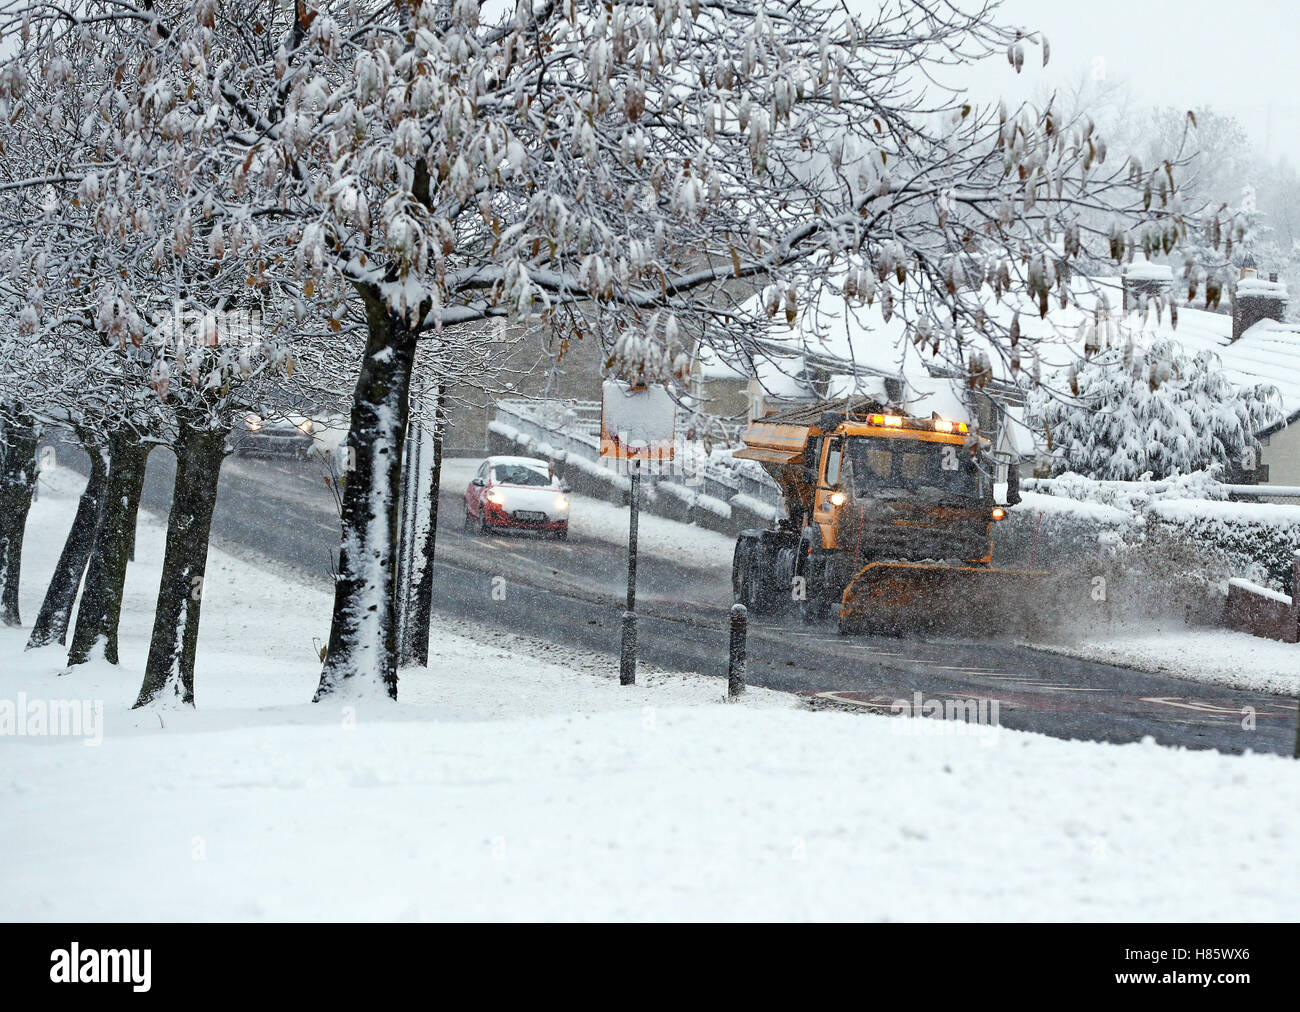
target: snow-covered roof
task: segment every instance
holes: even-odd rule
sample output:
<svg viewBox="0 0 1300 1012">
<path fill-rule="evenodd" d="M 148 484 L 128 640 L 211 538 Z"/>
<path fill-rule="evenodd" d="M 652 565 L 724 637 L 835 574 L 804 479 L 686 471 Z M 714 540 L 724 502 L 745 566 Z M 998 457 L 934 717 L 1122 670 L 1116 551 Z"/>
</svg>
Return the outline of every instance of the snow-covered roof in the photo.
<svg viewBox="0 0 1300 1012">
<path fill-rule="evenodd" d="M 775 397 L 797 399 L 813 397 L 813 391 L 801 377 L 813 369 L 831 377 L 828 396 L 866 395 L 886 399 L 885 378 L 899 379 L 904 385 L 906 406 L 914 412 L 935 412 L 953 420 L 971 421 L 969 410 L 959 390 L 947 377 L 934 375 L 910 339 L 907 324 L 899 314 L 885 321 L 879 300 L 871 307 L 851 304 L 833 288 L 822 293 L 817 302 L 802 309 L 791 326 L 780 313 L 771 325 L 766 346 L 754 356 L 752 369 L 738 357 L 729 360 L 714 349 L 702 348 L 697 359 L 701 376 L 706 379 L 749 378 L 755 374 L 766 392 Z M 756 296 L 744 306 L 749 313 L 762 314 L 761 296 Z"/>
<path fill-rule="evenodd" d="M 1263 320 L 1232 342 L 1233 316 L 1185 306 L 1179 308 L 1176 327 L 1167 307 L 1124 310 L 1121 278 L 1077 276 L 1071 284 L 1074 302 L 1062 310 L 1055 298 L 1046 319 L 1040 316 L 1038 305 L 1021 293 L 1006 294 L 998 301 L 989 290 L 984 301 L 990 322 L 1005 332 L 1018 311 L 1023 351 L 1020 374 L 1013 371 L 1006 355 L 1006 341 L 996 343 L 968 329 L 962 339 L 967 352 L 981 351 L 987 354 L 994 381 L 1013 384 L 1022 378 L 1036 354 L 1043 377 L 1081 360 L 1088 339 L 1099 347 L 1123 347 L 1130 339 L 1138 349 L 1159 341 L 1171 341 L 1192 355 L 1208 350 L 1218 356 L 1229 379 L 1240 385 L 1271 384 L 1278 389 L 1286 418 L 1300 417 L 1300 325 Z M 907 381 L 909 407 L 969 421 L 962 393 L 945 376 L 952 364 L 930 356 L 911 341 L 916 314 L 899 307 L 885 321 L 880 297 L 870 306 L 857 304 L 828 288 L 816 302 L 801 311 L 792 328 L 779 313 L 770 330 L 772 348 L 789 348 L 789 356 L 758 356 L 758 377 L 771 394 L 789 397 L 809 396 L 809 391 L 794 378 L 805 360 L 835 374 L 837 361 L 845 374 L 834 379 L 831 394 L 874 393 L 881 374 L 895 376 Z M 706 351 L 699 362 L 705 378 L 748 376 L 749 371 Z M 1170 279 L 1169 268 L 1138 261 L 1128 266 L 1128 277 Z M 1284 285 L 1248 278 L 1239 284 L 1241 294 L 1286 294 Z M 747 305 L 753 312 L 763 313 L 760 296 Z"/>
<path fill-rule="evenodd" d="M 1138 281 L 1172 281 L 1172 269 L 1168 265 L 1151 263 L 1143 256 L 1136 258 L 1123 269 L 1123 276 L 1128 279 Z"/>
</svg>

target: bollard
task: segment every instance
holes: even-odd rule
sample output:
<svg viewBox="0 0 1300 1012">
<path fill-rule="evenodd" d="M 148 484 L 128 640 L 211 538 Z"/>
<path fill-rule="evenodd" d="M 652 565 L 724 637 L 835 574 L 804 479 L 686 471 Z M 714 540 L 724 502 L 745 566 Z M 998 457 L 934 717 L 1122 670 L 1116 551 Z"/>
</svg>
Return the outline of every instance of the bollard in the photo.
<svg viewBox="0 0 1300 1012">
<path fill-rule="evenodd" d="M 731 608 L 729 661 L 728 674 L 728 696 L 733 699 L 741 695 L 745 689 L 747 610 L 743 604 L 737 603 Z"/>
<path fill-rule="evenodd" d="M 620 685 L 635 685 L 636 655 L 636 614 L 629 609 L 622 614 L 622 630 L 620 656 Z"/>
</svg>

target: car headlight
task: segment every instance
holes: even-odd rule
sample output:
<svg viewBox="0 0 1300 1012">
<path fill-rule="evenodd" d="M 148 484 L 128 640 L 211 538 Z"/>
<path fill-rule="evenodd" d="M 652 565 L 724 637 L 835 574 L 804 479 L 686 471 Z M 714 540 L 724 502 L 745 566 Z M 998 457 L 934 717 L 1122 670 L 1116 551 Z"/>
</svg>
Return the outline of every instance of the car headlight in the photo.
<svg viewBox="0 0 1300 1012">
<path fill-rule="evenodd" d="M 554 507 L 557 512 L 566 512 L 569 508 L 570 503 L 566 496 L 560 495 L 554 500 Z"/>
<path fill-rule="evenodd" d="M 488 493 L 487 496 L 488 501 L 496 505 L 503 505 L 505 501 L 505 494 L 495 490 Z"/>
<path fill-rule="evenodd" d="M 847 501 L 847 496 L 843 491 L 837 490 L 832 492 L 829 498 L 830 503 L 836 507 L 844 505 Z"/>
</svg>

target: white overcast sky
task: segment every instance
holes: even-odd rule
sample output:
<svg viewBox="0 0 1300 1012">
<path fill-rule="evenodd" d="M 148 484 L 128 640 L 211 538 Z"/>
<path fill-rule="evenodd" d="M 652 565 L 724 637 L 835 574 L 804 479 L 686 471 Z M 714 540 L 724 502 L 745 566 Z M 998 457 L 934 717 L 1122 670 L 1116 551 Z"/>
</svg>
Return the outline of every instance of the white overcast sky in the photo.
<svg viewBox="0 0 1300 1012">
<path fill-rule="evenodd" d="M 1051 46 L 1051 62 L 1043 69 L 1039 50 L 1028 49 L 1025 68 L 1018 77 L 1003 56 L 970 69 L 966 77 L 974 99 L 1029 98 L 1039 86 L 1076 77 L 1082 71 L 1099 71 L 1127 81 L 1135 104 L 1194 108 L 1207 104 L 1237 117 L 1260 146 L 1273 156 L 1284 154 L 1300 166 L 1300 3 L 1295 0 L 1014 0 L 1003 0 L 999 21 L 1046 33 Z M 871 0 L 850 0 L 850 6 L 868 5 Z"/>
</svg>

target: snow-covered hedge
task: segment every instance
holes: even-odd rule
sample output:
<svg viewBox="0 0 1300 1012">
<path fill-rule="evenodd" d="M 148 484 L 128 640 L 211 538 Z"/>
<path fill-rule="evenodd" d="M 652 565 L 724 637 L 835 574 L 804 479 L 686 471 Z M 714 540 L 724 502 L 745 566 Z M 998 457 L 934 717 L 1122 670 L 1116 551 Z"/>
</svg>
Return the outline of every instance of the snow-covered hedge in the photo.
<svg viewBox="0 0 1300 1012">
<path fill-rule="evenodd" d="M 1094 481 L 1072 473 L 1047 481 L 1029 481 L 1024 484 L 1035 491 L 1022 492 L 1024 500 L 1004 525 L 1019 543 L 1031 525 L 1036 535 L 1036 563 L 1071 558 L 1092 549 L 1112 549 L 1124 556 L 1144 559 L 1154 566 L 1158 559 L 1179 560 L 1178 566 L 1195 571 L 1201 578 L 1224 585 L 1230 577 L 1247 577 L 1263 582 L 1276 591 L 1290 592 L 1293 554 L 1300 549 L 1300 506 L 1227 501 L 1224 489 L 1205 471 L 1158 481 L 1133 482 Z"/>
<path fill-rule="evenodd" d="M 1132 513 L 1102 503 L 1032 492 L 1021 492 L 1021 501 L 994 530 L 996 560 L 999 565 L 1032 566 L 1036 568 L 1058 568 L 1092 558 L 1110 550 L 1138 527 L 1139 521 Z"/>
<path fill-rule="evenodd" d="M 1152 503 L 1149 509 L 1150 523 L 1156 527 L 1176 531 L 1180 538 L 1218 559 L 1249 568 L 1252 564 L 1262 570 L 1262 579 L 1274 590 L 1289 592 L 1292 584 L 1293 557 L 1300 548 L 1300 506 L 1291 505 L 1193 500 L 1165 500 Z"/>
<path fill-rule="evenodd" d="M 1091 479 L 1074 472 L 1067 472 L 1051 479 L 1026 479 L 1022 481 L 1022 489 L 1084 502 L 1101 503 L 1131 513 L 1144 511 L 1150 503 L 1165 499 L 1225 500 L 1228 494 L 1213 472 L 1202 470 L 1183 475 L 1175 475 L 1161 480 L 1117 481 Z"/>
</svg>

